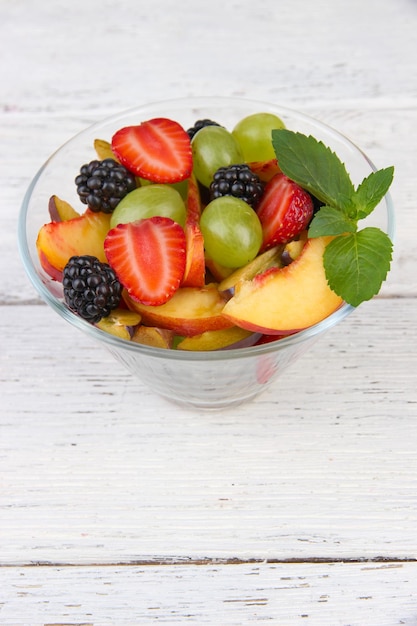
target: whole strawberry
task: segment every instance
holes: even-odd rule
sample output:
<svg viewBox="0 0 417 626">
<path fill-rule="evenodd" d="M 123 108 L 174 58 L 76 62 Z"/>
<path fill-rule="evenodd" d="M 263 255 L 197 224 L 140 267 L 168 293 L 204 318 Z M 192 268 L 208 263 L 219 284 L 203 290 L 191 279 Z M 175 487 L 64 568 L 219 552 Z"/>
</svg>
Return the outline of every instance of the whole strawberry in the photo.
<svg viewBox="0 0 417 626">
<path fill-rule="evenodd" d="M 293 239 L 301 232 L 306 229 L 313 215 L 314 207 L 310 194 L 282 173 L 278 173 L 267 184 L 257 210 L 257 214 L 262 225 L 263 239 L 261 251 L 278 244 L 285 243 Z"/>
</svg>

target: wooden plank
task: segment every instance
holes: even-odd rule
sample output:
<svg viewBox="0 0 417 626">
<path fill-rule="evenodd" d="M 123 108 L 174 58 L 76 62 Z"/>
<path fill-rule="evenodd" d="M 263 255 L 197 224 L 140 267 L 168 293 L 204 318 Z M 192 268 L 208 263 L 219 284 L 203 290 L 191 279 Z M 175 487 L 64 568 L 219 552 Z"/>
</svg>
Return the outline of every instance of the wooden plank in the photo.
<svg viewBox="0 0 417 626">
<path fill-rule="evenodd" d="M 184 411 L 155 396 L 123 370 L 106 351 L 63 322 L 45 306 L 2 307 L 3 321 L 0 474 L 2 478 L 0 529 L 0 562 L 4 564 L 124 562 L 171 558 L 357 558 L 390 557 L 413 558 L 417 556 L 416 360 L 415 341 L 416 300 L 374 299 L 319 341 L 282 379 L 253 404 L 219 412 Z"/>
<path fill-rule="evenodd" d="M 261 9 L 254 3 L 240 3 L 239 10 L 218 0 L 196 12 L 192 0 L 186 0 L 180 5 L 169 0 L 160 0 L 158 14 L 150 13 L 148 7 L 132 0 L 116 6 L 110 5 L 96 17 L 102 5 L 96 1 L 88 2 L 60 0 L 34 8 L 27 0 L 0 4 L 1 48 L 3 62 L 1 66 L 2 104 L 9 109 L 40 112 L 118 108 L 137 105 L 138 99 L 152 101 L 193 93 L 209 94 L 215 92 L 291 102 L 309 103 L 312 99 L 342 101 L 360 97 L 376 98 L 415 95 L 416 15 L 411 0 L 379 0 L 377 8 L 374 2 L 333 0 L 310 3 L 300 0 L 289 3 L 264 2 Z M 234 71 L 225 71 L 225 58 Z M 113 56 L 102 62 L 110 48 Z M 79 69 L 88 65 L 88 76 Z M 217 40 L 213 46 L 213 31 Z"/>
<path fill-rule="evenodd" d="M 213 623 L 231 626 L 264 622 L 289 626 L 305 624 L 312 626 L 376 626 L 415 625 L 417 620 L 416 586 L 417 582 L 417 563 L 395 563 L 272 564 L 266 563 L 227 565 L 212 563 L 204 565 L 173 565 L 116 567 L 33 567 L 0 569 L 1 596 L 0 601 L 0 617 L 2 624 L 30 624 L 34 626 L 101 626 L 112 625 L 125 626 L 161 623 L 173 625 L 186 623 L 199 624 Z"/>
</svg>

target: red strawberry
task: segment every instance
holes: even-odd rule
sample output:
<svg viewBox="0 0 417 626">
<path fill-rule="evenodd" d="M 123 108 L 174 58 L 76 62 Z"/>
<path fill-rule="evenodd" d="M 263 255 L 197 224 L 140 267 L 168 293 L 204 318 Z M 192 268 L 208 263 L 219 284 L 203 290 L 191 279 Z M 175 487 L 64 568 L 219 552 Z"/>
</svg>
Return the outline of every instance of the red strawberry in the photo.
<svg viewBox="0 0 417 626">
<path fill-rule="evenodd" d="M 261 250 L 271 247 L 278 244 L 288 242 L 301 232 L 306 229 L 313 215 L 313 202 L 311 196 L 302 188 L 283 174 L 278 172 L 267 184 L 260 202 L 257 208 L 257 214 L 261 222 L 263 230 L 263 242 Z"/>
<path fill-rule="evenodd" d="M 168 301 L 179 287 L 184 273 L 186 257 L 185 233 L 182 227 L 170 218 L 157 216 L 119 225 L 109 231 L 104 242 L 104 249 L 108 261 L 116 273 L 120 282 L 127 290 L 131 298 L 146 305 L 159 305 Z"/>
<path fill-rule="evenodd" d="M 159 183 L 172 183 L 184 180 L 190 176 L 192 169 L 192 155 L 190 138 L 181 125 L 174 121 L 164 118 L 155 118 L 137 125 L 125 127 L 116 132 L 112 139 L 112 149 L 119 160 L 124 166 L 137 176 Z"/>
</svg>

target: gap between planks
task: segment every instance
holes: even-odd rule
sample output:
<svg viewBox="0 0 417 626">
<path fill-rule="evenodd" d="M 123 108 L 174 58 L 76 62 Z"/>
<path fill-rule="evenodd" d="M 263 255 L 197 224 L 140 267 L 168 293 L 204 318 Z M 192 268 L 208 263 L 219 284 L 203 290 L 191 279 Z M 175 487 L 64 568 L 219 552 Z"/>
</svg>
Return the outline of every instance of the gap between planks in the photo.
<svg viewBox="0 0 417 626">
<path fill-rule="evenodd" d="M 282 559 L 276 558 L 260 559 L 262 558 L 242 559 L 236 558 L 220 559 L 214 558 L 152 559 L 143 559 L 115 562 L 104 562 L 82 563 L 55 561 L 33 561 L 25 563 L 10 563 L 0 564 L 0 568 L 58 567 L 78 568 L 95 567 L 143 567 L 148 566 L 153 567 L 190 565 L 190 566 L 239 565 L 264 564 L 272 565 L 289 564 L 376 564 L 388 567 L 401 567 L 402 564 L 409 563 L 417 563 L 417 557 L 407 557 L 377 556 L 372 558 L 344 557 L 331 558 L 325 557 L 293 558 Z"/>
</svg>

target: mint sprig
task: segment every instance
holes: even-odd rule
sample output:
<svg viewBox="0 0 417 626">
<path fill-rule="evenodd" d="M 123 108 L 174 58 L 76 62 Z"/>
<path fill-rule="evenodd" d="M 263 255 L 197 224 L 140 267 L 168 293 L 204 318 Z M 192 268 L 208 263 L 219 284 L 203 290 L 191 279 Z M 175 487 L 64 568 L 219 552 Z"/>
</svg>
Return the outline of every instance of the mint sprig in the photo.
<svg viewBox="0 0 417 626">
<path fill-rule="evenodd" d="M 344 164 L 332 150 L 313 137 L 286 129 L 272 130 L 272 141 L 280 169 L 288 177 L 317 198 L 322 204 L 309 225 L 309 237 L 332 236 L 333 238 L 326 247 L 323 259 L 326 276 L 330 288 L 347 302 L 355 307 L 377 294 L 390 269 L 393 245 L 388 235 L 378 228 L 372 226 L 358 230 L 358 222 L 370 215 L 386 194 L 393 180 L 394 168 L 390 167 L 371 173 L 355 188 Z"/>
</svg>

